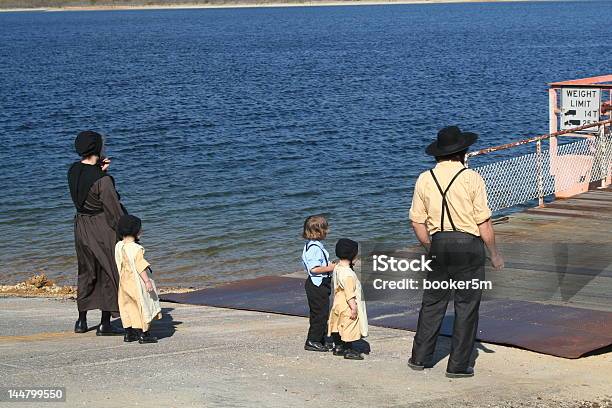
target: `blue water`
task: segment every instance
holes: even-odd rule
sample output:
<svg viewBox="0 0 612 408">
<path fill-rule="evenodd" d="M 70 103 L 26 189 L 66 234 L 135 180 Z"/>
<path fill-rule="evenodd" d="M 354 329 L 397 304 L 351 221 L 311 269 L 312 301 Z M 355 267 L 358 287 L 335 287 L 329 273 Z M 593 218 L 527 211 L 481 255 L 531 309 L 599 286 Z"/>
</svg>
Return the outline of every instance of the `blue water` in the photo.
<svg viewBox="0 0 612 408">
<path fill-rule="evenodd" d="M 204 286 L 227 280 L 299 270 L 302 219 L 311 213 L 327 213 L 332 227 L 329 247 L 339 235 L 361 240 L 412 241 L 406 214 L 416 175 L 432 163 L 422 152 L 439 127 L 455 123 L 482 134 L 477 147 L 489 146 L 548 131 L 546 82 L 605 74 L 612 68 L 610 2 L 576 2 L 378 6 L 145 11 L 0 13 L 0 174 L 0 281 L 14 282 L 41 270 L 64 283 L 75 282 L 76 270 L 72 230 L 73 209 L 66 186 L 66 169 L 75 158 L 72 141 L 77 132 L 91 127 L 107 135 L 107 154 L 113 158 L 112 171 L 126 207 L 144 220 L 144 243 L 159 280 L 165 284 Z"/>
</svg>

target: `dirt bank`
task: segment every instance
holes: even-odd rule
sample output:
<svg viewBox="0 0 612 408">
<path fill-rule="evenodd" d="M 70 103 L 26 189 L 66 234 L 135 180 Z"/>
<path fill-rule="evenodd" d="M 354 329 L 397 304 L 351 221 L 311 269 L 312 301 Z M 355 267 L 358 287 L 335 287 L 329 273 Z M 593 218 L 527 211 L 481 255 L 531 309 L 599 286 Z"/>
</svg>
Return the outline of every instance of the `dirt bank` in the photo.
<svg viewBox="0 0 612 408">
<path fill-rule="evenodd" d="M 0 296 L 27 297 L 57 298 L 64 299 L 76 299 L 76 287 L 69 285 L 58 285 L 43 273 L 34 276 L 20 283 L 13 285 L 0 285 Z M 195 288 L 184 288 L 167 286 L 169 287 L 159 287 L 160 294 L 168 293 L 172 292 L 177 293 L 186 293 L 197 289 Z"/>
</svg>

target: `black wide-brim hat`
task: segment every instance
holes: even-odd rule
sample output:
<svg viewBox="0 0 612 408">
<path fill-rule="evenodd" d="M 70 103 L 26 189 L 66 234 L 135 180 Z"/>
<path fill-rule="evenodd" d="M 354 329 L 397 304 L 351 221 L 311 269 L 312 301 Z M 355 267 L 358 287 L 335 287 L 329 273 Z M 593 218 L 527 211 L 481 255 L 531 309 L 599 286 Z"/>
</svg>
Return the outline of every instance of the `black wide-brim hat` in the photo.
<svg viewBox="0 0 612 408">
<path fill-rule="evenodd" d="M 476 133 L 468 132 L 462 132 L 458 126 L 449 126 L 440 130 L 437 136 L 437 140 L 430 144 L 425 150 L 428 155 L 435 156 L 447 156 L 461 151 L 466 149 L 478 140 L 478 136 Z"/>
</svg>

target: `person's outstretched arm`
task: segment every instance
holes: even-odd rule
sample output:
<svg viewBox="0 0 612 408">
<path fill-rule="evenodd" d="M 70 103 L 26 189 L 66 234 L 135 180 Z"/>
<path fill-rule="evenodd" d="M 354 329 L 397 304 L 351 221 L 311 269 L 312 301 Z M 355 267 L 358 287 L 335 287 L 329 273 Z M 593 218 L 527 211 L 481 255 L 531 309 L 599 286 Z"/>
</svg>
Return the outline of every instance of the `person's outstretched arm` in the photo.
<svg viewBox="0 0 612 408">
<path fill-rule="evenodd" d="M 497 248 L 495 240 L 495 235 L 491 219 L 492 212 L 488 205 L 486 186 L 484 181 L 481 176 L 474 173 L 476 175 L 475 182 L 475 187 L 473 193 L 474 217 L 478 227 L 480 235 L 490 254 L 492 266 L 496 269 L 502 269 L 504 265 L 503 259 Z"/>
<path fill-rule="evenodd" d="M 322 250 L 316 246 L 312 245 L 309 249 L 306 254 L 306 258 L 304 260 L 305 263 L 310 272 L 316 274 L 325 274 L 333 272 L 336 263 L 328 262 L 328 265 L 323 265 L 325 258 L 325 256 Z"/>
<path fill-rule="evenodd" d="M 504 266 L 504 262 L 503 258 L 499 252 L 495 240 L 495 235 L 491 219 L 490 218 L 482 223 L 478 225 L 479 232 L 481 237 L 487 248 L 490 254 L 492 266 L 496 269 L 502 269 Z"/>
<path fill-rule="evenodd" d="M 328 273 L 333 272 L 335 267 L 335 263 L 331 262 L 326 266 L 318 266 L 311 269 L 311 272 L 315 274 L 324 274 Z"/>
<path fill-rule="evenodd" d="M 409 219 L 411 220 L 411 224 L 416 237 L 423 247 L 429 252 L 431 244 L 431 239 L 425 223 L 427 218 L 427 210 L 423 198 L 422 175 L 420 175 L 415 184 L 411 207 L 409 213 Z"/>
<path fill-rule="evenodd" d="M 412 227 L 416 236 L 420 243 L 424 246 L 427 251 L 429 251 L 431 244 L 431 239 L 425 224 L 423 223 L 418 223 L 412 220 Z"/>
<path fill-rule="evenodd" d="M 137 271 L 140 271 L 139 274 L 140 277 L 143 281 L 148 292 L 152 292 L 154 289 L 150 280 L 147 273 L 150 268 L 150 264 L 146 260 L 144 257 L 144 250 L 140 249 L 136 254 L 134 261 Z"/>
</svg>

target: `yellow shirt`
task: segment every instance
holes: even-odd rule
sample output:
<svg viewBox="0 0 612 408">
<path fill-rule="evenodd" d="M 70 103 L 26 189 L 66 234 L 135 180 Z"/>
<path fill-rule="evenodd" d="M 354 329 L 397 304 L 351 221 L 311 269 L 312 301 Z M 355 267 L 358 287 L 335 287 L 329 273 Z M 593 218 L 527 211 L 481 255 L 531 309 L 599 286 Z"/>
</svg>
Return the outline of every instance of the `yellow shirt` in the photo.
<svg viewBox="0 0 612 408">
<path fill-rule="evenodd" d="M 491 217 L 491 211 L 488 207 L 485 184 L 481 176 L 474 171 L 469 169 L 462 172 L 453 183 L 446 196 L 450 214 L 457 230 L 478 236 L 480 235 L 478 225 L 484 222 Z M 429 171 L 420 174 L 416 182 L 409 217 L 413 222 L 425 224 L 430 235 L 441 231 L 442 196 Z M 457 161 L 445 161 L 437 163 L 433 171 L 441 187 L 444 191 L 455 174 L 463 168 L 463 164 Z M 447 212 L 444 218 L 444 231 L 453 231 Z"/>
</svg>

